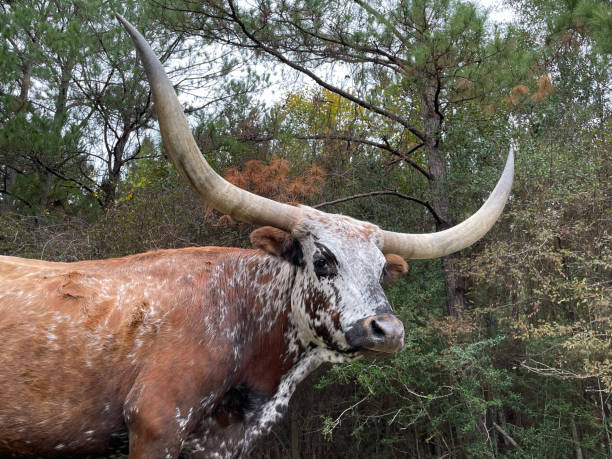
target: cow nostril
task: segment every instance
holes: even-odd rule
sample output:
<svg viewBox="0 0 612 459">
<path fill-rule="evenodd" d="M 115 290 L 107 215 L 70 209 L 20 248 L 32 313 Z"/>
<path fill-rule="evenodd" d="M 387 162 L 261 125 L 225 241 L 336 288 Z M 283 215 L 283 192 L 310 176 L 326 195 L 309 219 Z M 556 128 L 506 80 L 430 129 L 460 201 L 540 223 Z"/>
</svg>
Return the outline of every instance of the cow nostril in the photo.
<svg viewBox="0 0 612 459">
<path fill-rule="evenodd" d="M 403 341 L 404 329 L 402 324 L 393 314 L 379 314 L 374 316 L 370 316 L 360 320 L 346 332 L 346 337 L 350 347 L 358 349 L 387 353 L 395 352 L 403 346 Z"/>
<path fill-rule="evenodd" d="M 370 323 L 370 327 L 372 335 L 375 337 L 379 338 L 383 338 L 385 337 L 385 333 L 384 329 L 380 326 L 376 320 L 372 320 Z"/>
</svg>

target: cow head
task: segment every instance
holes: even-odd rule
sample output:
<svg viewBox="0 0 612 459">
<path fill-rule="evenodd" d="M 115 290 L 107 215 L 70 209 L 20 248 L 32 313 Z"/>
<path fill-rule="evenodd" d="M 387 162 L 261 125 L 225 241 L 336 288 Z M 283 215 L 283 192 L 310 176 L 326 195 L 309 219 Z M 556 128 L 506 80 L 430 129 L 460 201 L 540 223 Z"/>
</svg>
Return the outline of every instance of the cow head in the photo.
<svg viewBox="0 0 612 459">
<path fill-rule="evenodd" d="M 393 254 L 383 255 L 381 250 L 383 239 L 382 231 L 377 226 L 340 215 L 331 215 L 303 206 L 304 216 L 299 225 L 290 232 L 271 227 L 260 228 L 251 234 L 252 244 L 275 256 L 282 258 L 296 266 L 296 275 L 292 295 L 292 322 L 299 324 L 299 339 L 303 347 L 314 344 L 351 356 L 357 351 L 394 352 L 403 345 L 404 332 L 402 323 L 396 318 L 382 288 L 382 282 L 391 277 L 396 277 L 408 271 L 403 258 Z"/>
<path fill-rule="evenodd" d="M 403 345 L 403 326 L 393 313 L 380 284 L 386 268 L 394 275 L 406 269 L 402 258 L 433 258 L 447 255 L 470 245 L 484 235 L 493 225 L 502 211 L 512 186 L 513 170 L 513 154 L 509 154 L 504 173 L 489 198 L 477 212 L 459 225 L 441 232 L 426 234 L 408 234 L 385 231 L 372 224 L 340 215 L 324 213 L 308 207 L 283 204 L 250 193 L 227 182 L 208 165 L 198 148 L 184 116 L 182 108 L 160 62 L 142 36 L 124 18 L 118 17 L 134 41 L 150 82 L 163 140 L 168 154 L 184 179 L 213 208 L 238 220 L 264 226 L 252 234 L 251 239 L 254 245 L 297 266 L 292 302 L 293 321 L 299 323 L 299 339 L 304 347 L 313 344 L 323 346 L 340 354 L 351 355 L 362 351 L 393 352 Z"/>
</svg>

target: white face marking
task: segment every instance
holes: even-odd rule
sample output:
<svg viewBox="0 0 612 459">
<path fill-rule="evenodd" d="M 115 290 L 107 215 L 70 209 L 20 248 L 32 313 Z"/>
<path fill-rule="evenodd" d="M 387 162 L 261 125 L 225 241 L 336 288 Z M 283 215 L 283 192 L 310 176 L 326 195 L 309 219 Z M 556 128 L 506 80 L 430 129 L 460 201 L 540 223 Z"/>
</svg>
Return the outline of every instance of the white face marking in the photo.
<svg viewBox="0 0 612 459">
<path fill-rule="evenodd" d="M 305 266 L 298 271 L 292 295 L 292 318 L 298 324 L 299 334 L 298 338 L 303 346 L 313 343 L 324 346 L 323 337 L 317 335 L 316 330 L 325 329 L 336 348 L 343 350 L 349 349 L 345 336 L 346 331 L 359 320 L 374 315 L 383 310 L 391 311 L 379 281 L 386 261 L 380 249 L 382 245 L 382 233 L 378 227 L 345 216 L 325 214 L 316 210 L 304 207 L 307 215 L 294 232 L 294 236 L 299 240 L 303 251 Z M 318 276 L 314 264 L 317 259 L 333 257 L 334 274 L 324 277 Z M 312 304 L 318 304 L 321 306 L 313 310 Z"/>
<path fill-rule="evenodd" d="M 312 344 L 341 351 L 350 350 L 344 333 L 358 321 L 376 314 L 382 310 L 391 311 L 379 281 L 386 260 L 380 250 L 383 241 L 381 230 L 376 226 L 340 215 L 329 215 L 304 206 L 304 218 L 293 232 L 293 237 L 299 242 L 303 255 L 304 266 L 297 267 L 275 257 L 239 257 L 228 263 L 218 265 L 212 270 L 209 290 L 215 294 L 214 301 L 208 301 L 216 306 L 203 320 L 206 327 L 206 338 L 212 345 L 219 336 L 235 343 L 231 354 L 237 362 L 252 338 L 259 333 L 269 333 L 287 306 L 291 304 L 290 318 L 291 326 L 285 335 L 286 346 L 284 358 L 297 357 L 301 351 Z M 325 254 L 333 258 L 334 276 L 319 277 L 313 262 Z M 248 316 L 248 325 L 235 318 Z M 354 358 L 349 355 L 344 360 Z M 253 304 L 257 312 L 253 313 Z"/>
</svg>

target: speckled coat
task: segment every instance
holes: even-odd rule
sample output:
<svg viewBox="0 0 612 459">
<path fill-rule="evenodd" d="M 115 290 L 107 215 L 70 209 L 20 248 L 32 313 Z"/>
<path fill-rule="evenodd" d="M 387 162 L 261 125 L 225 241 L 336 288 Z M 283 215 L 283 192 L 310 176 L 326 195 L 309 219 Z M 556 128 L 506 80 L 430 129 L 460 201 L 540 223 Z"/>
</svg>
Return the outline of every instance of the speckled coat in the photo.
<svg viewBox="0 0 612 459">
<path fill-rule="evenodd" d="M 0 256 L 0 453 L 45 456 L 98 452 L 129 445 L 130 457 L 238 457 L 282 415 L 297 384 L 324 361 L 342 361 L 358 357 L 361 345 L 347 342 L 348 331 L 360 320 L 378 314 L 393 315 L 378 280 L 386 270 L 395 275 L 407 269 L 400 257 L 386 261 L 380 250 L 380 230 L 374 225 L 306 209 L 308 217 L 291 234 L 268 227 L 253 232 L 251 240 L 261 250 L 211 247 L 156 251 L 112 260 L 57 263 Z"/>
</svg>

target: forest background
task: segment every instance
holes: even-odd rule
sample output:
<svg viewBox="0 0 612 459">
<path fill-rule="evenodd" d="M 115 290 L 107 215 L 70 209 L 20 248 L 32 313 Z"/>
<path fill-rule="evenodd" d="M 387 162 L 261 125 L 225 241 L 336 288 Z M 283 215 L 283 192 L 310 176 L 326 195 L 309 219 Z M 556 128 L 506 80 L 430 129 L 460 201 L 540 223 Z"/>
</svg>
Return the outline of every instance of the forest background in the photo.
<svg viewBox="0 0 612 459">
<path fill-rule="evenodd" d="M 121 256 L 148 250 L 199 245 L 248 246 L 249 227 L 205 208 L 182 182 L 163 153 L 147 83 L 128 38 L 112 16 L 119 11 L 143 32 L 169 70 L 203 153 L 216 170 L 238 185 L 276 200 L 297 201 L 379 224 L 386 229 L 414 233 L 441 230 L 463 220 L 481 205 L 499 176 L 510 148 L 517 154 L 514 191 L 499 222 L 483 240 L 458 254 L 441 260 L 410 261 L 410 275 L 387 288 L 387 294 L 406 327 L 406 347 L 392 358 L 323 367 L 298 389 L 286 420 L 258 444 L 251 457 L 571 457 L 612 458 L 612 322 L 610 54 L 612 50 L 612 10 L 609 2 L 594 0 L 512 0 L 504 4 L 514 12 L 507 22 L 492 21 L 481 5 L 459 0 L 320 1 L 110 0 L 0 0 L 0 254 L 64 261 Z"/>
</svg>

